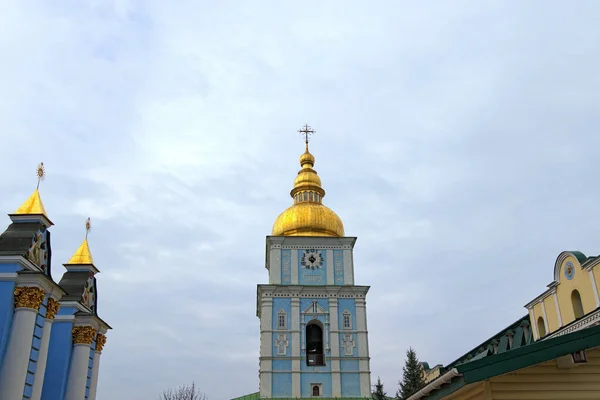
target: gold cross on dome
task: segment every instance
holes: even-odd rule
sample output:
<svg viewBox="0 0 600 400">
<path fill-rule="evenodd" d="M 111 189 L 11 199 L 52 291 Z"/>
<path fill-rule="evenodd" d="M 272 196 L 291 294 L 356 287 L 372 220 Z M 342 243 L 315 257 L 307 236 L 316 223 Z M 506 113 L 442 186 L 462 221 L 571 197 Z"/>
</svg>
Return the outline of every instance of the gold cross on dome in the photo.
<svg viewBox="0 0 600 400">
<path fill-rule="evenodd" d="M 311 127 L 306 124 L 305 124 L 303 128 L 297 131 L 304 136 L 305 142 L 308 147 L 309 137 L 309 136 L 314 134 L 316 132 Z"/>
</svg>

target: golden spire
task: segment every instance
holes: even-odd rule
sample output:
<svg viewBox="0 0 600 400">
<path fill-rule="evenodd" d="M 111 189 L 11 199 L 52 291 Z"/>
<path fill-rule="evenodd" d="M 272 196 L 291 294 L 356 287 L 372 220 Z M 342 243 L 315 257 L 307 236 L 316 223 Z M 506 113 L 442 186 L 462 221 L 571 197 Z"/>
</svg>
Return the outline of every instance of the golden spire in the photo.
<svg viewBox="0 0 600 400">
<path fill-rule="evenodd" d="M 93 259 L 89 247 L 87 238 L 90 230 L 91 230 L 91 221 L 89 217 L 86 221 L 85 226 L 86 232 L 84 240 L 67 264 L 70 265 L 76 264 L 77 265 L 93 265 Z"/>
<path fill-rule="evenodd" d="M 39 193 L 39 186 L 41 181 L 44 180 L 45 174 L 45 167 L 42 161 L 38 166 L 36 170 L 37 178 L 37 185 L 35 190 L 23 204 L 15 211 L 14 215 L 42 215 L 48 218 Z"/>
<path fill-rule="evenodd" d="M 273 226 L 272 235 L 281 236 L 344 236 L 344 230 L 342 221 L 334 212 L 322 204 L 322 199 L 325 195 L 325 191 L 322 187 L 320 178 L 314 169 L 315 159 L 308 149 L 309 136 L 316 132 L 306 124 L 299 132 L 304 136 L 305 144 L 305 151 L 300 158 L 301 171 L 299 171 L 290 194 L 294 200 L 294 204 L 278 216 Z"/>
</svg>

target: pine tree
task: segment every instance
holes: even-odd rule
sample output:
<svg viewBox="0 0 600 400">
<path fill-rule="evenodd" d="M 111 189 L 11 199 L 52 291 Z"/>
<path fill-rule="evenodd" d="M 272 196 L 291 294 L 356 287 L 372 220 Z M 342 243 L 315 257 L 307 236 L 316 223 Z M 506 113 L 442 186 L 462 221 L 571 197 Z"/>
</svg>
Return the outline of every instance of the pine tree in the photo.
<svg viewBox="0 0 600 400">
<path fill-rule="evenodd" d="M 416 353 L 411 347 L 406 353 L 407 357 L 403 371 L 403 379 L 399 384 L 400 388 L 397 393 L 396 398 L 399 400 L 405 400 L 425 386 L 425 381 L 422 372 L 422 368 L 419 363 Z"/>
<path fill-rule="evenodd" d="M 387 398 L 386 394 L 383 390 L 383 383 L 381 382 L 379 377 L 378 376 L 377 382 L 375 386 L 375 390 L 372 394 L 372 399 L 375 400 L 387 400 Z"/>
</svg>

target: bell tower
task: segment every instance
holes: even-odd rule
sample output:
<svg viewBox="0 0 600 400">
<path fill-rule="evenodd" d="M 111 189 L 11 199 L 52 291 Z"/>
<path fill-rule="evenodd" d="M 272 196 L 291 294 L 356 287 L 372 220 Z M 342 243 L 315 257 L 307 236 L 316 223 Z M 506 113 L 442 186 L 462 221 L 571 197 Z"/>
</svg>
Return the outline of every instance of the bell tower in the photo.
<svg viewBox="0 0 600 400">
<path fill-rule="evenodd" d="M 357 397 L 369 397 L 371 392 L 370 365 L 366 311 L 366 297 L 369 287 L 356 285 L 354 279 L 353 250 L 357 238 L 345 236 L 342 220 L 321 202 L 326 193 L 314 168 L 315 159 L 308 149 L 308 137 L 315 132 L 306 125 L 299 132 L 305 136 L 306 149 L 299 159 L 301 167 L 290 193 L 294 203 L 276 218 L 271 235 L 266 238 L 266 267 L 269 273 L 269 283 L 257 286 L 257 315 L 260 320 L 260 398 Z"/>
</svg>

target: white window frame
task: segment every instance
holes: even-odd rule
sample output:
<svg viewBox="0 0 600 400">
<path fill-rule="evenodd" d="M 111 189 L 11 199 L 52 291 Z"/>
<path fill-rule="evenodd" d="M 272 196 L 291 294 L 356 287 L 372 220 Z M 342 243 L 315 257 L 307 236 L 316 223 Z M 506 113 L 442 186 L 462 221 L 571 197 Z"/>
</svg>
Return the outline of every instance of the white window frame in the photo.
<svg viewBox="0 0 600 400">
<path fill-rule="evenodd" d="M 277 316 L 277 329 L 280 330 L 286 330 L 287 328 L 287 313 L 282 309 L 280 309 Z M 283 317 L 283 324 L 281 324 L 281 321 Z"/>
<path fill-rule="evenodd" d="M 353 323 L 352 320 L 352 315 L 348 310 L 344 310 L 344 311 L 342 314 L 342 329 L 345 330 L 352 330 Z M 349 326 L 346 326 L 346 316 L 349 323 Z"/>
</svg>

